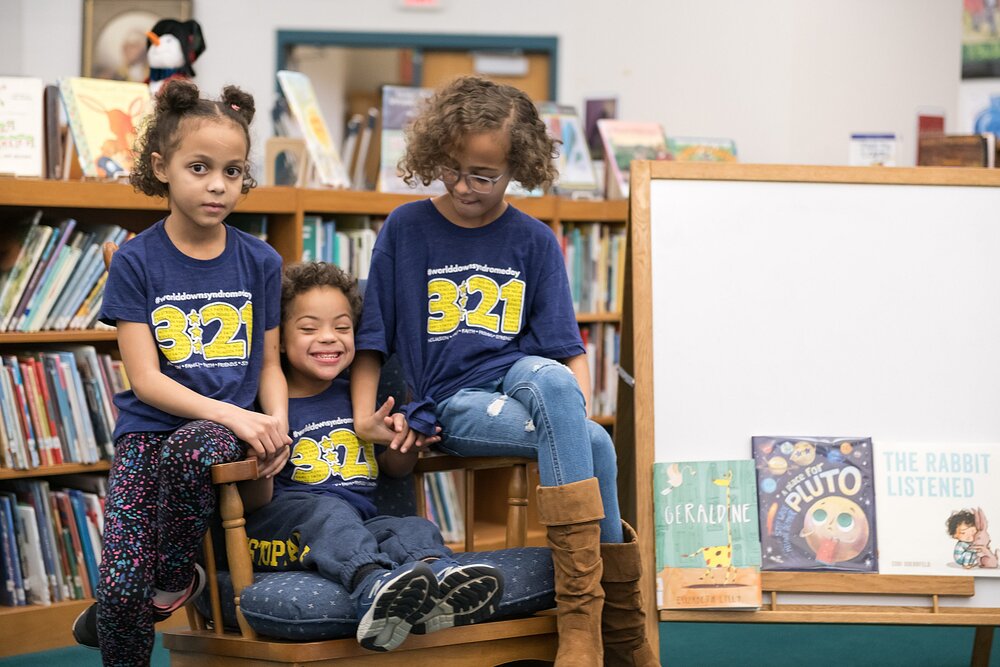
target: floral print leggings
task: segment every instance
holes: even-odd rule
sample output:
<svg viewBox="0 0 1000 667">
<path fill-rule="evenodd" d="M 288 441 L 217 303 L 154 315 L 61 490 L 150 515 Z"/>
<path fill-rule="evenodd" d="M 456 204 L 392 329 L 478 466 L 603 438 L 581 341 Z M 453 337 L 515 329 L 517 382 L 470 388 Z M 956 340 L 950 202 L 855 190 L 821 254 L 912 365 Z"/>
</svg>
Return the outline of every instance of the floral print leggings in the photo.
<svg viewBox="0 0 1000 667">
<path fill-rule="evenodd" d="M 152 602 L 153 588 L 174 591 L 185 589 L 192 582 L 196 552 L 215 507 L 215 494 L 212 487 L 210 469 L 213 464 L 242 459 L 245 445 L 227 428 L 211 421 L 193 421 L 173 432 L 139 432 L 122 435 L 117 441 L 106 502 L 104 539 L 97 594 L 99 607 L 98 632 L 104 666 L 149 665 L 155 635 Z"/>
</svg>

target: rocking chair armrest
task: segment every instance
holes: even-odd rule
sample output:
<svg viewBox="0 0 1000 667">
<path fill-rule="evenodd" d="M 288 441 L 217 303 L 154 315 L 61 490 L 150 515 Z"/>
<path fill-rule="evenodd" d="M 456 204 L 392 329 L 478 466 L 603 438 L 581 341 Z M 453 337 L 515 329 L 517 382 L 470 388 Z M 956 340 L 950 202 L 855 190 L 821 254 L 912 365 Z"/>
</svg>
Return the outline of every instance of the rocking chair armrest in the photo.
<svg viewBox="0 0 1000 667">
<path fill-rule="evenodd" d="M 242 460 L 228 463 L 215 464 L 211 466 L 212 480 L 213 484 L 225 484 L 235 482 L 255 480 L 258 476 L 258 464 L 257 459 L 252 458 Z"/>
</svg>

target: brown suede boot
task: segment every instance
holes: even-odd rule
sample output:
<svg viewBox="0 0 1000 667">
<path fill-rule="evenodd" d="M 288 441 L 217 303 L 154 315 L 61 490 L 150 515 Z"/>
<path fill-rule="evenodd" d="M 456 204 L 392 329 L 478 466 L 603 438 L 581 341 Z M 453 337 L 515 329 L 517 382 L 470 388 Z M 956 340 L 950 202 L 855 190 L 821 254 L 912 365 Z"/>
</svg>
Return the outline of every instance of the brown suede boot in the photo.
<svg viewBox="0 0 1000 667">
<path fill-rule="evenodd" d="M 636 533 L 626 522 L 622 521 L 625 542 L 620 544 L 602 543 L 600 547 L 603 566 L 602 586 L 605 592 L 605 599 L 601 630 L 604 649 L 604 664 L 611 667 L 656 667 L 660 664 L 646 638 L 645 617 L 640 585 L 642 568 Z"/>
<path fill-rule="evenodd" d="M 547 539 L 552 553 L 555 575 L 555 589 L 559 645 L 555 665 L 563 667 L 599 667 L 603 661 L 601 639 L 601 618 L 604 594 L 600 582 L 602 571 L 599 522 L 604 515 L 597 478 L 589 479 L 560 486 L 537 488 L 539 520 L 547 529 Z"/>
</svg>

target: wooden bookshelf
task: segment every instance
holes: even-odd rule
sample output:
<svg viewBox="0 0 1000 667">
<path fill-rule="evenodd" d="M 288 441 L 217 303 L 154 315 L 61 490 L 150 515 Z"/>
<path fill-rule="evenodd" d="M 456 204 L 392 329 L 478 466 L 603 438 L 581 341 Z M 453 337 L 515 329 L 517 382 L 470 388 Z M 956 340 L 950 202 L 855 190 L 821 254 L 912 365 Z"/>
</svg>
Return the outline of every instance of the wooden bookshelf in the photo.
<svg viewBox="0 0 1000 667">
<path fill-rule="evenodd" d="M 83 473 L 100 472 L 106 472 L 110 470 L 110 462 L 102 461 L 92 464 L 63 464 L 37 467 L 25 470 L 16 470 L 0 468 L 0 480 L 26 479 Z"/>
<path fill-rule="evenodd" d="M 59 181 L 0 177 L 0 224 L 7 224 L 39 208 L 54 216 L 74 217 L 83 225 L 112 222 L 137 233 L 164 216 L 167 202 L 137 193 L 128 185 L 120 182 L 82 181 Z M 358 214 L 384 217 L 401 204 L 421 198 L 415 195 L 277 187 L 258 187 L 242 198 L 235 211 L 268 215 L 268 241 L 287 262 L 300 259 L 302 252 L 303 219 L 306 214 Z M 0 657 L 74 644 L 70 632 L 71 623 L 90 601 L 72 601 L 45 606 L 0 607 Z M 558 231 L 562 221 L 625 224 L 628 209 L 625 201 L 573 201 L 551 196 L 508 199 L 519 209 L 543 221 Z M 476 549 L 502 548 L 505 539 L 504 510 L 505 493 L 495 492 L 506 487 L 505 470 L 490 471 L 477 484 L 477 507 L 487 507 L 483 517 L 477 516 L 474 529 Z M 100 344 L 113 347 L 117 334 L 112 329 L 26 333 L 0 333 L 0 351 L 63 344 Z M 84 472 L 107 472 L 108 462 L 88 466 L 72 465 L 42 467 L 26 471 L 0 469 L 0 479 L 56 478 L 60 475 Z M 529 505 L 528 545 L 544 545 L 544 533 Z M 585 313 L 577 317 L 581 324 L 620 322 L 619 313 Z M 595 420 L 608 427 L 614 423 L 613 415 L 596 416 Z M 182 619 L 168 621 L 186 624 Z"/>
<path fill-rule="evenodd" d="M 49 606 L 34 605 L 17 607 L 0 607 L 0 657 L 12 656 L 75 645 L 75 641 L 72 636 L 72 625 L 76 618 L 95 601 L 91 599 L 53 603 Z M 165 621 L 156 626 L 157 631 L 168 629 L 182 629 L 188 627 L 186 614 L 178 612 Z M 99 656 L 95 653 L 95 658 L 99 663 Z"/>
</svg>

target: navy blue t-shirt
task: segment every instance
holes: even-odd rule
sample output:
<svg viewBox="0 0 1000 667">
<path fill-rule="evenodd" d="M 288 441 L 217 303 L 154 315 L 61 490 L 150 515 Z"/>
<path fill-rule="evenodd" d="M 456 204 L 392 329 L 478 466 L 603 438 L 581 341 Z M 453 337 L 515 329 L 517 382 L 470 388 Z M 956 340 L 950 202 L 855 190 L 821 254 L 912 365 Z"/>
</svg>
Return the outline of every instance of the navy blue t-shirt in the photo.
<svg viewBox="0 0 1000 667">
<path fill-rule="evenodd" d="M 289 424 L 292 441 L 289 460 L 274 480 L 274 498 L 284 493 L 303 492 L 338 496 L 348 501 L 367 519 L 375 515 L 376 508 L 372 499 L 376 486 L 379 468 L 376 457 L 378 447 L 359 439 L 354 431 L 349 381 L 344 374 L 335 379 L 327 389 L 314 396 L 289 399 Z"/>
<path fill-rule="evenodd" d="M 469 229 L 450 223 L 428 199 L 401 205 L 387 218 L 374 247 L 361 321 L 356 338 L 356 349 L 398 354 L 415 401 L 403 408 L 410 425 L 422 433 L 434 433 L 434 405 L 463 388 L 483 386 L 502 377 L 517 360 L 530 354 L 559 360 L 585 353 L 575 317 L 563 256 L 551 228 L 511 206 L 497 219 L 484 227 Z"/>
<path fill-rule="evenodd" d="M 160 371 L 198 394 L 252 410 L 263 364 L 264 332 L 280 325 L 281 257 L 263 241 L 228 225 L 225 251 L 210 261 L 190 258 L 175 247 L 167 235 L 161 220 L 123 245 L 113 256 L 107 280 L 99 319 L 113 326 L 118 321 L 147 322 L 157 345 Z M 114 439 L 126 433 L 174 431 L 188 421 L 144 403 L 129 389 L 113 397 L 119 412 Z"/>
</svg>

